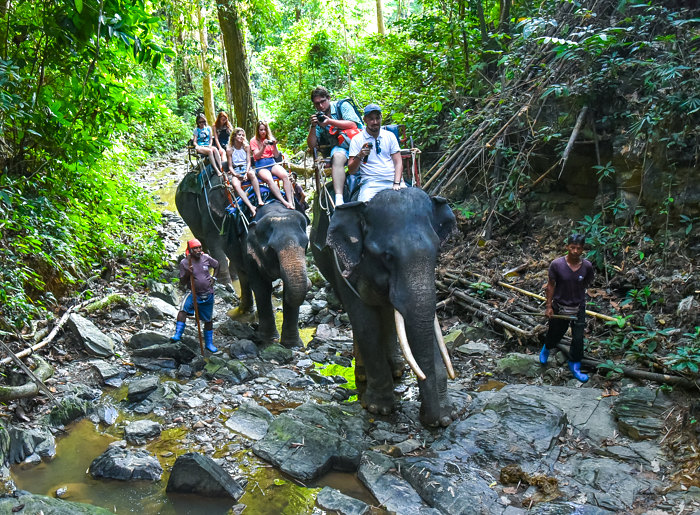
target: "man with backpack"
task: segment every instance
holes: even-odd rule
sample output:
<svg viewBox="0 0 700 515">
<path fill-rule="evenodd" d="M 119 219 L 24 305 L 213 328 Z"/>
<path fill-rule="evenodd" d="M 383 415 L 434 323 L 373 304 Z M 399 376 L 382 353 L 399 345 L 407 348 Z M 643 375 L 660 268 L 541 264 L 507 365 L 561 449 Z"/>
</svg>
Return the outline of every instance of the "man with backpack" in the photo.
<svg viewBox="0 0 700 515">
<path fill-rule="evenodd" d="M 343 205 L 343 192 L 345 181 L 345 167 L 349 158 L 349 144 L 353 137 L 359 133 L 363 127 L 359 114 L 351 99 L 344 99 L 337 101 L 331 101 L 327 88 L 320 86 L 311 91 L 311 100 L 317 112 L 310 117 L 311 125 L 307 141 L 308 147 L 312 149 L 319 145 L 330 145 L 332 148 L 330 153 L 332 174 L 336 205 Z"/>
</svg>

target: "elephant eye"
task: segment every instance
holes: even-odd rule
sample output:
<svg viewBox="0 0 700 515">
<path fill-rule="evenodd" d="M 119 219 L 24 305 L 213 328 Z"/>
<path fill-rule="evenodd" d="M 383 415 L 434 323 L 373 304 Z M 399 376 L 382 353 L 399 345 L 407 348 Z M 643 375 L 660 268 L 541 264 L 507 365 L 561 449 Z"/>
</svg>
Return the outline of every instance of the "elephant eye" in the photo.
<svg viewBox="0 0 700 515">
<path fill-rule="evenodd" d="M 393 259 L 393 255 L 389 252 L 384 252 L 384 260 L 387 262 L 391 262 Z"/>
</svg>

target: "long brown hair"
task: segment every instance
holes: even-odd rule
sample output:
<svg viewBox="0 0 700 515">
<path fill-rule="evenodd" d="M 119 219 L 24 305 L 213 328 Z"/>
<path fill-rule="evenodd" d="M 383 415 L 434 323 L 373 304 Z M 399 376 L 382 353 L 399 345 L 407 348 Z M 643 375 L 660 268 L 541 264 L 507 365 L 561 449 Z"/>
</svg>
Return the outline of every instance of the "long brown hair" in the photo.
<svg viewBox="0 0 700 515">
<path fill-rule="evenodd" d="M 261 120 L 256 124 L 255 137 L 255 138 L 258 142 L 262 143 L 262 142 L 259 138 L 259 130 L 260 126 L 264 126 L 266 129 L 266 138 L 269 140 L 273 140 L 275 139 L 270 129 L 269 124 L 267 121 Z"/>
<path fill-rule="evenodd" d="M 219 130 L 219 129 L 223 127 L 224 125 L 221 121 L 222 117 L 226 117 L 226 123 L 225 125 L 227 129 L 232 130 L 232 126 L 228 117 L 227 113 L 223 111 L 220 111 L 216 120 L 215 125 L 215 129 Z"/>
</svg>

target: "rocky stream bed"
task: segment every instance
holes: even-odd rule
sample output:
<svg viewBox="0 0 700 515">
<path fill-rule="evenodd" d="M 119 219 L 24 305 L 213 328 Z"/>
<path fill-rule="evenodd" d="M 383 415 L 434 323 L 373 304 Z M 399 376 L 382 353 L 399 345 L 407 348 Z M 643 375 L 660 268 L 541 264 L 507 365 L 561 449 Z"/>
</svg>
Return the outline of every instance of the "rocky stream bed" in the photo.
<svg viewBox="0 0 700 515">
<path fill-rule="evenodd" d="M 352 380 L 352 333 L 338 301 L 308 259 L 313 286 L 300 313 L 305 348 L 291 349 L 258 341 L 253 317 L 236 314 L 237 295 L 217 285 L 214 342 L 220 352 L 201 357 L 195 324 L 190 320 L 183 343 L 171 343 L 180 294 L 171 282 L 185 226 L 173 210 L 174 187 L 185 172 L 184 155 L 177 155 L 142 173 L 143 186 L 159 195 L 163 217 L 162 236 L 173 259 L 163 279 L 141 290 L 96 278 L 93 290 L 108 296 L 102 307 L 71 314 L 64 332 L 36 355 L 55 370 L 45 383 L 57 400 L 57 405 L 42 396 L 11 401 L 1 408 L 0 450 L 5 495 L 0 499 L 0 513 L 62 514 L 89 513 L 200 514 L 393 514 L 476 515 L 645 513 L 649 515 L 693 513 L 700 509 L 698 477 L 671 483 L 668 478 L 675 464 L 663 444 L 687 399 L 675 391 L 671 396 L 653 386 L 623 379 L 614 390 L 598 375 L 584 385 L 572 380 L 561 354 L 541 368 L 534 347 L 513 348 L 491 333 L 454 319 L 443 321 L 458 378 L 448 385 L 461 417 L 446 429 L 426 429 L 419 424 L 416 380 L 409 370 L 397 385 L 398 410 L 388 417 L 369 414 L 355 401 Z"/>
</svg>

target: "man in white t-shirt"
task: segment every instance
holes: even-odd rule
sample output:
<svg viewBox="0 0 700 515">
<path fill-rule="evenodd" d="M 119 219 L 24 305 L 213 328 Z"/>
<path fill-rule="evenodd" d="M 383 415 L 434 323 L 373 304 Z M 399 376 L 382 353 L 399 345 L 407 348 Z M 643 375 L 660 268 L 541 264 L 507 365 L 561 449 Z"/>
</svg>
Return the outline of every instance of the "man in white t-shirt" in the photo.
<svg viewBox="0 0 700 515">
<path fill-rule="evenodd" d="M 381 190 L 390 188 L 396 190 L 407 187 L 402 178 L 402 162 L 399 144 L 394 134 L 381 128 L 382 122 L 381 108 L 375 104 L 368 104 L 364 110 L 365 129 L 354 137 L 350 144 L 349 151 L 348 174 L 354 174 L 360 171 L 361 179 L 359 201 L 368 201 Z"/>
</svg>

